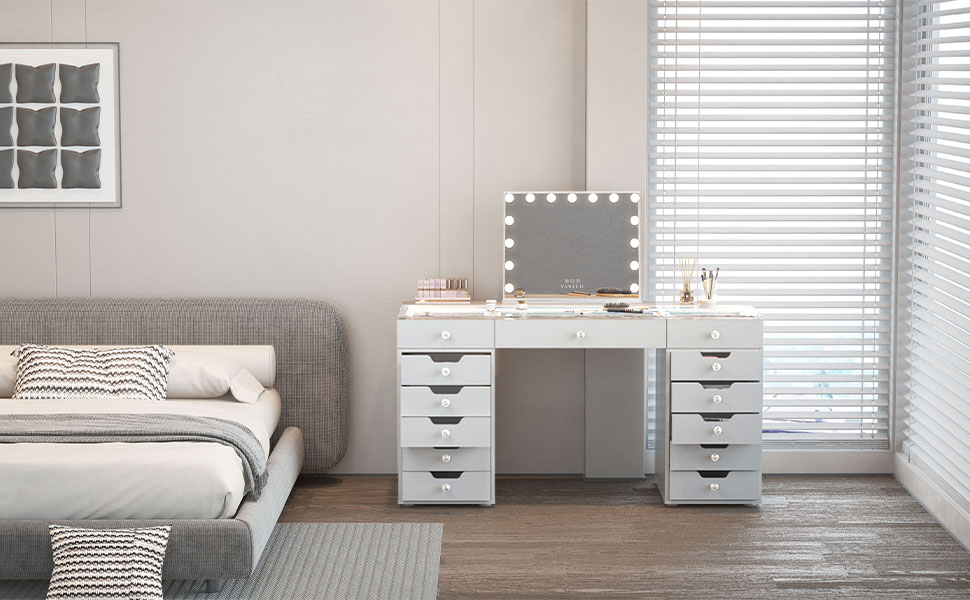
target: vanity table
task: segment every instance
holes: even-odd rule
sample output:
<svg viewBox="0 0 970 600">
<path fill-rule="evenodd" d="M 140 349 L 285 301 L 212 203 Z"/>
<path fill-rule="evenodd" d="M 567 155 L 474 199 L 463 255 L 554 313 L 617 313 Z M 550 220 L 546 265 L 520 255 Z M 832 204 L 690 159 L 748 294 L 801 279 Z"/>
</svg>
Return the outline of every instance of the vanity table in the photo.
<svg viewBox="0 0 970 600">
<path fill-rule="evenodd" d="M 397 319 L 398 369 L 398 434 L 399 504 L 495 504 L 495 397 L 503 392 L 495 386 L 495 355 L 504 349 L 585 349 L 585 477 L 590 478 L 644 478 L 646 400 L 644 350 L 657 349 L 657 434 L 655 473 L 665 504 L 757 504 L 761 498 L 762 321 L 751 307 L 655 308 L 634 304 L 643 313 L 613 313 L 590 301 L 581 303 L 531 304 L 525 309 L 502 303 L 490 311 L 483 303 L 458 306 L 403 304 Z"/>
</svg>

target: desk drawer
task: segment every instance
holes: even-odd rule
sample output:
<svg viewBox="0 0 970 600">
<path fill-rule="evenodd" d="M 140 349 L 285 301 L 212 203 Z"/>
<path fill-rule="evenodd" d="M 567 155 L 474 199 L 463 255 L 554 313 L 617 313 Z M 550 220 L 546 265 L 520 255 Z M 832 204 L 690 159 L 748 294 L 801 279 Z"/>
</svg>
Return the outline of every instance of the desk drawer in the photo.
<svg viewBox="0 0 970 600">
<path fill-rule="evenodd" d="M 754 470 L 760 470 L 762 462 L 761 445 L 731 445 L 721 448 L 706 448 L 699 445 L 670 445 L 670 470 L 677 470 Z"/>
<path fill-rule="evenodd" d="M 492 319 L 474 320 L 428 320 L 411 319 L 398 321 L 398 348 L 433 349 L 464 348 L 491 348 L 494 343 L 494 325 Z"/>
<path fill-rule="evenodd" d="M 703 477 L 695 471 L 670 472 L 670 496 L 672 501 L 756 501 L 760 499 L 761 491 L 761 471 L 735 471 L 728 473 L 726 477 Z"/>
<path fill-rule="evenodd" d="M 763 401 L 763 391 L 761 382 L 738 382 L 725 385 L 710 385 L 706 388 L 704 384 L 697 382 L 676 382 L 671 384 L 671 412 L 678 413 L 689 412 L 754 413 L 761 412 Z"/>
<path fill-rule="evenodd" d="M 759 319 L 738 318 L 734 319 L 669 319 L 667 325 L 667 348 L 699 348 L 703 349 L 714 348 L 757 348 L 762 346 L 763 332 L 763 321 Z"/>
<path fill-rule="evenodd" d="M 490 416 L 491 412 L 491 387 L 463 387 L 456 393 L 435 393 L 430 387 L 402 387 L 400 391 L 401 411 L 401 416 L 453 416 L 457 417 Z"/>
<path fill-rule="evenodd" d="M 436 424 L 426 417 L 402 417 L 400 425 L 400 446 L 407 447 L 472 446 L 477 447 L 491 447 L 491 417 L 466 417 L 453 424 Z"/>
<path fill-rule="evenodd" d="M 405 355 L 400 357 L 401 385 L 491 385 L 491 355 L 462 355 L 456 362 L 435 362 L 429 355 Z"/>
<path fill-rule="evenodd" d="M 639 348 L 662 347 L 665 339 L 665 325 L 662 319 L 643 318 L 557 319 L 499 319 L 495 323 L 496 347 L 507 348 Z"/>
<path fill-rule="evenodd" d="M 737 414 L 728 419 L 704 420 L 700 414 L 673 414 L 671 418 L 671 444 L 760 444 L 762 436 L 762 418 L 760 414 Z"/>
<path fill-rule="evenodd" d="M 671 381 L 761 381 L 763 372 L 762 355 L 761 350 L 720 350 L 714 351 L 686 350 L 669 350 Z"/>
<path fill-rule="evenodd" d="M 487 447 L 474 447 L 470 448 L 447 448 L 443 449 L 427 448 L 403 448 L 401 468 L 405 471 L 489 471 L 491 467 L 490 462 L 491 449 Z"/>
<path fill-rule="evenodd" d="M 400 474 L 401 502 L 438 502 L 442 503 L 459 502 L 489 502 L 491 497 L 491 474 L 487 472 L 465 472 L 456 478 L 435 478 L 430 472 L 404 472 Z"/>
</svg>

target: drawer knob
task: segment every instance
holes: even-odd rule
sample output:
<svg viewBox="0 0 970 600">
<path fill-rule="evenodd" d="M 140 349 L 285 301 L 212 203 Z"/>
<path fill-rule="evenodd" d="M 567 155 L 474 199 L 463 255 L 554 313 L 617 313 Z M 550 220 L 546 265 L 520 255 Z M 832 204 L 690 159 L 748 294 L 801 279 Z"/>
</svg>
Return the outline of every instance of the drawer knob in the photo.
<svg viewBox="0 0 970 600">
<path fill-rule="evenodd" d="M 444 340 L 449 340 L 451 336 L 451 332 L 448 330 L 443 330 L 441 333 L 441 338 Z"/>
<path fill-rule="evenodd" d="M 712 366 L 712 369 L 715 371 L 720 371 L 722 367 L 722 365 L 718 362 L 714 362 Z"/>
<path fill-rule="evenodd" d="M 451 462 L 451 458 L 450 454 L 444 453 L 441 458 L 442 462 L 447 463 Z"/>
<path fill-rule="evenodd" d="M 443 367 L 441 370 L 441 375 L 445 377 L 449 376 L 451 373 L 451 369 L 448 367 Z"/>
<path fill-rule="evenodd" d="M 583 339 L 587 336 L 584 330 L 578 330 L 576 334 L 577 339 Z"/>
<path fill-rule="evenodd" d="M 720 459 L 720 457 L 718 453 L 713 453 L 710 457 L 711 461 L 714 462 L 718 462 Z"/>
<path fill-rule="evenodd" d="M 450 430 L 446 429 L 445 429 L 441 431 L 441 437 L 446 439 L 450 438 L 451 434 Z"/>
<path fill-rule="evenodd" d="M 720 338 L 721 333 L 717 330 L 713 330 L 710 335 L 712 339 L 716 340 Z"/>
<path fill-rule="evenodd" d="M 446 483 L 441 486 L 442 491 L 446 493 L 451 491 L 451 487 L 450 484 Z"/>
<path fill-rule="evenodd" d="M 717 491 L 719 488 L 719 484 L 715 483 L 711 483 L 710 485 L 710 489 L 713 491 Z"/>
<path fill-rule="evenodd" d="M 450 399 L 445 398 L 441 400 L 441 407 L 446 408 L 450 407 L 451 403 Z"/>
<path fill-rule="evenodd" d="M 713 429 L 713 433 L 716 435 L 721 435 L 723 431 L 722 427 L 720 426 L 715 426 Z"/>
<path fill-rule="evenodd" d="M 721 395 L 719 394 L 714 394 L 712 399 L 714 403 L 721 403 L 723 399 Z"/>
</svg>

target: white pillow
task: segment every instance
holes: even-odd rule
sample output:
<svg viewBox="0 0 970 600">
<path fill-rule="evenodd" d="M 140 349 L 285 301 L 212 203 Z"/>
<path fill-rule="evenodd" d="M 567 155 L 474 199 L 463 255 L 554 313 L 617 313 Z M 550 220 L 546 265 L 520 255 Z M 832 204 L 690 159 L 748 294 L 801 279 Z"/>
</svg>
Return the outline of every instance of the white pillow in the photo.
<svg viewBox="0 0 970 600">
<path fill-rule="evenodd" d="M 17 358 L 6 352 L 0 352 L 0 398 L 10 398 L 14 395 L 15 391 L 17 364 Z"/>
<path fill-rule="evenodd" d="M 264 389 L 261 383 L 235 360 L 229 357 L 207 352 L 178 351 L 171 360 L 168 382 L 167 398 L 218 398 L 231 392 L 235 400 L 246 403 L 255 403 Z"/>
</svg>

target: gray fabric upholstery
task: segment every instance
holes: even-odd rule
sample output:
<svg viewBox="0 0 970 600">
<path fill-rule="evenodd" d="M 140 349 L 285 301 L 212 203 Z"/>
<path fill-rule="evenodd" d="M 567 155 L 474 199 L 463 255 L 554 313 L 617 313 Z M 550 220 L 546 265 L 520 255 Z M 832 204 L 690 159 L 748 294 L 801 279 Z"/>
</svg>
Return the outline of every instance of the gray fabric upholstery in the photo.
<svg viewBox="0 0 970 600">
<path fill-rule="evenodd" d="M 0 345 L 31 343 L 91 345 L 124 344 L 210 345 L 227 344 L 266 344 L 275 346 L 277 358 L 276 387 L 283 401 L 281 421 L 277 434 L 294 425 L 302 430 L 306 445 L 305 473 L 321 473 L 336 464 L 347 450 L 349 424 L 349 354 L 344 320 L 332 304 L 320 300 L 259 298 L 1 298 L 0 303 Z"/>
</svg>

